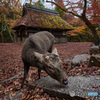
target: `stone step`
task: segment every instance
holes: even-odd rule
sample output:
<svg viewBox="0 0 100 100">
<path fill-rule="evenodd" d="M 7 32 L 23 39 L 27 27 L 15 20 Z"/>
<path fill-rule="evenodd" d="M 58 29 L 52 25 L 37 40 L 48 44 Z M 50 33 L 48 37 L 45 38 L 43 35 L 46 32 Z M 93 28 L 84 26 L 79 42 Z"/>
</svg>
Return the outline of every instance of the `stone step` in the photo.
<svg viewBox="0 0 100 100">
<path fill-rule="evenodd" d="M 70 99 L 77 100 L 83 99 L 84 100 L 86 97 L 93 98 L 93 100 L 100 100 L 100 75 L 96 76 L 74 76 L 73 78 L 71 75 L 68 79 L 68 83 L 69 82 L 67 86 L 61 85 L 60 83 L 53 79 L 49 76 L 45 77 L 34 82 L 28 85 L 32 88 L 35 88 L 36 87 L 44 89 L 45 92 L 52 96 L 55 96 L 61 98 L 66 98 L 70 100 Z"/>
</svg>

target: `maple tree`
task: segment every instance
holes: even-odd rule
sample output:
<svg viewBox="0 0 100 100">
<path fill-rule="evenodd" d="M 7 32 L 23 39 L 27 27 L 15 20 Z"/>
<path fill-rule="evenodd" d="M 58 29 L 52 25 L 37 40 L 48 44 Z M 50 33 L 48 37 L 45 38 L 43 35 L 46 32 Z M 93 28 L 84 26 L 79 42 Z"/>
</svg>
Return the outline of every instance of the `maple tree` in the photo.
<svg viewBox="0 0 100 100">
<path fill-rule="evenodd" d="M 91 13 L 92 15 L 90 17 L 92 22 L 95 23 L 100 24 L 100 1 L 98 0 L 92 0 L 92 5 L 91 3 L 92 6 L 88 8 L 91 9 Z M 89 13 L 88 11 L 87 13 Z"/>
<path fill-rule="evenodd" d="M 77 26 L 79 27 L 74 27 L 74 30 L 70 31 L 66 33 L 68 41 L 70 42 L 74 41 L 72 42 L 91 42 L 92 40 L 92 35 L 88 28 L 85 26 Z"/>
<path fill-rule="evenodd" d="M 91 32 L 89 29 L 80 18 L 76 18 L 72 15 L 70 14 L 65 15 L 67 16 L 67 17 L 66 21 L 74 27 L 74 30 L 66 32 L 67 38 L 68 41 L 71 42 L 91 42 L 93 39 Z"/>
<path fill-rule="evenodd" d="M 94 28 L 94 24 L 91 22 L 96 18 L 97 21 L 95 22 L 98 22 L 97 17 L 100 18 L 100 12 L 99 14 L 100 8 L 100 2 L 96 0 L 79 0 L 75 1 L 69 0 L 63 0 L 65 1 L 61 0 L 55 0 L 55 2 L 51 1 L 46 1 L 54 4 L 65 12 L 73 15 L 80 18 L 80 19 L 84 21 L 87 26 L 88 26 L 91 31 L 94 38 L 93 37 L 93 41 L 95 45 L 99 45 L 100 43 L 100 38 L 95 27 Z"/>
<path fill-rule="evenodd" d="M 18 0 L 1 0 L 0 7 L 0 14 L 1 12 L 0 17 L 0 25 L 1 23 L 0 31 L 1 39 L 2 41 L 0 42 L 5 42 L 8 36 L 10 36 L 11 41 L 14 41 L 14 35 L 16 35 L 12 33 L 14 33 L 12 29 L 11 29 L 13 25 L 21 16 L 22 7 L 20 1 Z M 3 38 L 6 36 L 6 39 Z"/>
</svg>

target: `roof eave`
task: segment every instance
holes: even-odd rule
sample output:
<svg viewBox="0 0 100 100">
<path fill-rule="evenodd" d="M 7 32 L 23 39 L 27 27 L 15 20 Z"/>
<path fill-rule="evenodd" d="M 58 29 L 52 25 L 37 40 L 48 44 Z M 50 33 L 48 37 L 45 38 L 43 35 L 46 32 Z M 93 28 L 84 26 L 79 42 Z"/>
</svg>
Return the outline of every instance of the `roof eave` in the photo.
<svg viewBox="0 0 100 100">
<path fill-rule="evenodd" d="M 35 29 L 37 29 L 46 30 L 44 29 L 49 30 L 54 30 L 65 31 L 69 31 L 73 30 L 73 28 L 71 29 L 67 29 L 55 28 L 45 28 L 37 27 L 33 27 L 29 26 L 29 27 L 28 26 L 27 29 L 30 28 Z M 22 26 L 26 27 L 25 25 L 20 25 L 16 27 L 11 28 L 14 30 L 17 30 Z"/>
</svg>

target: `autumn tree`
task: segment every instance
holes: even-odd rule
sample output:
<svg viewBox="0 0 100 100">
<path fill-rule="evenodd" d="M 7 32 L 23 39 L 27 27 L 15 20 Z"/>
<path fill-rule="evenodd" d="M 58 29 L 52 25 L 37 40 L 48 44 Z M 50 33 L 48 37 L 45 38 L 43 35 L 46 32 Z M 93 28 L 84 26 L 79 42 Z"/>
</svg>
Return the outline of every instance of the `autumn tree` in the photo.
<svg viewBox="0 0 100 100">
<path fill-rule="evenodd" d="M 11 40 L 14 41 L 14 35 L 12 29 L 11 30 L 13 23 L 14 25 L 14 21 L 15 23 L 21 16 L 21 12 L 22 8 L 21 4 L 19 0 L 1 0 L 0 5 L 0 14 L 1 12 L 0 17 L 1 21 L 0 19 L 1 28 L 0 29 L 2 30 L 0 30 L 2 42 L 4 42 L 4 35 L 8 33 L 10 37 Z"/>
<path fill-rule="evenodd" d="M 0 27 L 1 25 L 0 29 L 1 41 L 2 42 L 4 42 L 3 29 L 4 31 L 4 22 L 5 14 L 9 13 L 8 12 L 7 8 L 6 8 L 1 5 L 0 6 Z"/>
<path fill-rule="evenodd" d="M 31 4 L 44 8 L 45 6 L 44 5 L 44 1 L 46 0 L 39 0 L 33 1 L 35 0 L 25 0 L 25 2 L 29 2 L 29 4 Z"/>
<path fill-rule="evenodd" d="M 93 9 L 91 11 L 92 15 L 90 17 L 92 22 L 98 24 L 100 24 L 100 1 L 98 0 L 92 0 L 92 6 L 88 9 Z M 88 11 L 88 13 L 89 13 L 89 12 Z"/>
<path fill-rule="evenodd" d="M 99 45 L 100 43 L 100 38 L 95 27 L 94 28 L 94 24 L 92 22 L 94 19 L 98 17 L 99 19 L 100 17 L 100 12 L 99 14 L 100 9 L 100 5 L 99 1 L 95 0 L 79 0 L 73 1 L 75 0 L 71 1 L 73 0 L 63 0 L 65 1 L 61 0 L 55 0 L 55 2 L 51 1 L 46 1 L 54 4 L 65 12 L 73 15 L 80 18 L 80 19 L 84 21 L 87 26 L 88 26 L 92 33 L 93 37 L 93 41 L 95 45 Z M 64 6 L 61 5 L 64 4 Z"/>
<path fill-rule="evenodd" d="M 34 3 L 36 5 L 43 8 L 46 6 L 43 5 L 44 1 L 45 0 L 38 0 L 38 1 Z"/>
</svg>

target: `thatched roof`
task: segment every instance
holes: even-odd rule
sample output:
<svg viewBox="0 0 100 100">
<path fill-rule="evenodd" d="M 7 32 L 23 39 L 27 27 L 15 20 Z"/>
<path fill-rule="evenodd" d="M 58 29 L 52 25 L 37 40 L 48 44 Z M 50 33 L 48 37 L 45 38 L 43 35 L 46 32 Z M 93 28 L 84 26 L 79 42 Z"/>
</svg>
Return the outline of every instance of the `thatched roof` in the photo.
<svg viewBox="0 0 100 100">
<path fill-rule="evenodd" d="M 64 20 L 60 17 L 56 11 L 43 8 L 37 7 L 38 6 L 34 6 L 27 4 L 26 3 L 23 7 L 23 13 L 22 18 L 18 21 L 17 21 L 13 27 L 14 30 L 16 30 L 21 26 L 31 27 L 34 28 L 48 29 L 52 29 L 56 30 L 54 29 L 58 30 L 56 29 L 63 30 L 68 30 L 73 29 L 71 25 L 70 25 Z"/>
</svg>

